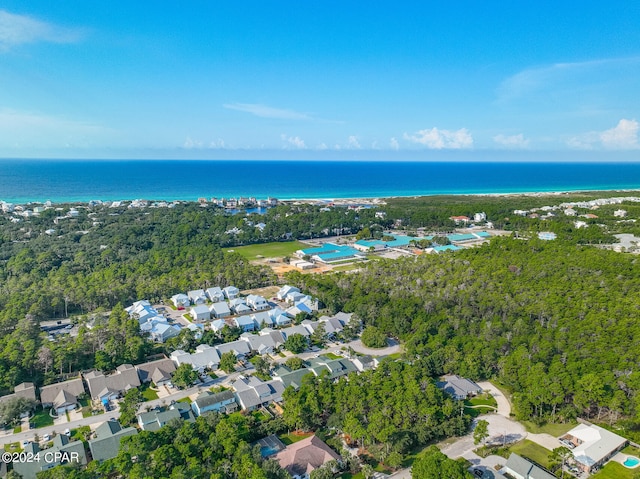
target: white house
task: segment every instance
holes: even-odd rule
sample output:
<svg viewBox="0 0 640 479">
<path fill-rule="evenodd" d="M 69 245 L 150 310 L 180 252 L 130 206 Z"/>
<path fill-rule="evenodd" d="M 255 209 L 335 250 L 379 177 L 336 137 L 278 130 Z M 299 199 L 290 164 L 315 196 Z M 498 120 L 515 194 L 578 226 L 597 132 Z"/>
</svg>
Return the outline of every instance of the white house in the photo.
<svg viewBox="0 0 640 479">
<path fill-rule="evenodd" d="M 190 310 L 190 314 L 193 320 L 197 322 L 202 321 L 208 321 L 211 317 L 211 313 L 208 306 L 204 304 L 200 304 L 196 306 L 193 306 Z"/>
<path fill-rule="evenodd" d="M 200 373 L 203 373 L 207 368 L 213 370 L 218 369 L 220 358 L 219 354 L 216 348 L 210 346 L 205 344 L 202 344 L 196 347 L 196 351 L 193 353 L 187 353 L 182 350 L 173 351 L 170 356 L 171 358 L 178 366 L 182 364 L 190 364 L 194 369 Z"/>
<path fill-rule="evenodd" d="M 206 303 L 206 296 L 204 290 L 200 289 L 197 290 L 187 291 L 187 295 L 192 304 L 197 305 Z"/>
<path fill-rule="evenodd" d="M 224 320 L 220 319 L 219 319 L 212 321 L 210 324 L 211 329 L 215 332 L 218 332 L 222 330 L 227 324 Z"/>
<path fill-rule="evenodd" d="M 260 311 L 264 310 L 269 309 L 269 305 L 265 298 L 261 296 L 252 294 L 247 296 L 246 300 L 246 304 L 250 307 L 255 311 Z"/>
<path fill-rule="evenodd" d="M 213 316 L 218 319 L 221 319 L 231 315 L 231 312 L 226 302 L 222 301 L 212 304 L 210 307 L 210 311 Z"/>
<path fill-rule="evenodd" d="M 232 299 L 236 298 L 239 294 L 239 290 L 237 287 L 233 286 L 228 286 L 223 289 L 223 291 L 227 299 Z"/>
<path fill-rule="evenodd" d="M 275 325 L 274 319 L 270 316 L 268 311 L 259 311 L 261 312 L 256 312 L 251 315 L 259 330 L 265 327 L 271 327 Z"/>
<path fill-rule="evenodd" d="M 171 338 L 180 335 L 180 328 L 174 325 L 170 325 L 167 323 L 155 323 L 149 332 L 152 339 L 156 342 L 162 343 Z"/>
<path fill-rule="evenodd" d="M 190 300 L 188 296 L 182 293 L 180 293 L 171 297 L 171 300 L 176 308 L 180 309 L 184 309 L 191 305 Z"/>
<path fill-rule="evenodd" d="M 214 303 L 222 301 L 224 301 L 225 297 L 224 293 L 220 287 L 210 287 L 205 292 L 207 297 Z"/>
<path fill-rule="evenodd" d="M 300 290 L 298 288 L 288 285 L 284 285 L 278 292 L 276 296 L 278 300 L 279 300 L 283 301 L 289 293 L 298 292 L 299 294 Z"/>
<path fill-rule="evenodd" d="M 236 326 L 240 328 L 245 332 L 249 331 L 253 331 L 256 329 L 256 325 L 252 317 L 247 315 L 239 316 L 233 319 Z"/>
</svg>

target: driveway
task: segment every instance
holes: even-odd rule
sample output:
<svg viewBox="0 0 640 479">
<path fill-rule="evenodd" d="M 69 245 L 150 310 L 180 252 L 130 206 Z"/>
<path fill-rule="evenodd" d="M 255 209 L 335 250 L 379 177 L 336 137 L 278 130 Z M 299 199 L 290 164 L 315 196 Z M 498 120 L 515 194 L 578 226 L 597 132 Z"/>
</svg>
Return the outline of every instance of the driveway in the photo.
<svg viewBox="0 0 640 479">
<path fill-rule="evenodd" d="M 511 411 L 511 406 L 509 401 L 500 390 L 491 383 L 487 381 L 479 382 L 478 385 L 482 387 L 484 391 L 489 391 L 496 401 L 498 406 L 497 413 L 505 417 L 510 417 Z"/>
<path fill-rule="evenodd" d="M 368 348 L 362 344 L 361 340 L 358 339 L 345 344 L 346 347 L 351 347 L 355 351 L 359 353 L 368 355 L 377 356 L 381 356 L 388 355 L 396 353 L 401 352 L 402 348 L 398 342 L 393 340 L 389 340 L 389 346 L 384 348 L 375 349 L 371 348 Z"/>
</svg>

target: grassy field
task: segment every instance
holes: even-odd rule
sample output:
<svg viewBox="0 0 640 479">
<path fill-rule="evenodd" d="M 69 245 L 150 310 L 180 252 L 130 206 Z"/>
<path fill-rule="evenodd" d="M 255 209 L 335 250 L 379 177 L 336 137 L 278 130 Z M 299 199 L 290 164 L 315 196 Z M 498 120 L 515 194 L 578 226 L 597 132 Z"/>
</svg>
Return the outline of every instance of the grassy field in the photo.
<svg viewBox="0 0 640 479">
<path fill-rule="evenodd" d="M 549 467 L 549 456 L 551 452 L 545 448 L 531 441 L 525 439 L 525 440 L 519 442 L 508 448 L 509 451 L 530 459 L 545 467 Z"/>
<path fill-rule="evenodd" d="M 337 266 L 332 268 L 332 271 L 339 272 L 351 271 L 354 270 L 359 269 L 362 267 L 362 263 L 357 263 L 359 264 L 349 264 L 341 266 Z"/>
<path fill-rule="evenodd" d="M 297 250 L 309 248 L 309 245 L 296 241 L 289 242 L 276 242 L 243 246 L 224 249 L 227 251 L 235 251 L 244 257 L 249 260 L 254 260 L 264 258 L 282 257 L 294 254 Z"/>
<path fill-rule="evenodd" d="M 599 472 L 592 476 L 595 479 L 632 479 L 633 475 L 636 470 L 629 469 L 616 462 L 611 461 L 605 465 Z"/>
<path fill-rule="evenodd" d="M 314 433 L 304 433 L 302 434 L 290 433 L 288 434 L 283 434 L 278 436 L 281 441 L 286 445 L 289 445 L 302 440 L 312 435 Z"/>
<path fill-rule="evenodd" d="M 556 437 L 563 435 L 567 432 L 575 427 L 578 423 L 561 423 L 557 424 L 553 423 L 549 423 L 539 426 L 529 421 L 520 421 L 526 428 L 527 431 L 535 434 L 546 433 Z"/>
</svg>

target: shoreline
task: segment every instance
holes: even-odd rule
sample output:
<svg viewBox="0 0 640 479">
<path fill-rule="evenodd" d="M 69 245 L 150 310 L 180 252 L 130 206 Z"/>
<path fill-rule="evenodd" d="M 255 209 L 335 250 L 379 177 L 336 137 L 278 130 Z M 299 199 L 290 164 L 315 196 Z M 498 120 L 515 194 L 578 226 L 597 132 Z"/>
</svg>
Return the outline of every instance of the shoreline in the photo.
<svg viewBox="0 0 640 479">
<path fill-rule="evenodd" d="M 459 193 L 430 193 L 403 195 L 359 196 L 304 198 L 277 198 L 279 203 L 292 204 L 316 204 L 353 205 L 357 204 L 364 205 L 384 205 L 388 199 L 411 199 L 454 196 L 459 198 L 464 196 L 496 198 L 507 197 L 557 197 L 565 195 L 609 193 L 620 193 L 624 196 L 630 196 L 629 193 L 640 193 L 640 188 L 615 189 L 588 189 L 541 191 L 505 192 Z M 100 204 L 119 202 L 127 202 L 144 201 L 150 203 L 200 203 L 212 206 L 211 197 L 200 197 L 196 199 L 171 199 L 159 198 L 155 199 L 137 198 L 125 198 L 101 200 L 96 198 L 88 199 L 50 200 L 8 201 L 0 198 L 0 204 L 5 203 L 17 206 L 44 205 L 50 201 L 51 206 L 70 205 L 87 205 L 93 202 Z M 202 202 L 199 198 L 205 198 L 207 202 Z M 247 209 L 256 208 L 259 206 L 252 206 Z M 244 208 L 233 208 L 241 211 Z M 237 198 L 233 195 L 228 198 Z"/>
</svg>

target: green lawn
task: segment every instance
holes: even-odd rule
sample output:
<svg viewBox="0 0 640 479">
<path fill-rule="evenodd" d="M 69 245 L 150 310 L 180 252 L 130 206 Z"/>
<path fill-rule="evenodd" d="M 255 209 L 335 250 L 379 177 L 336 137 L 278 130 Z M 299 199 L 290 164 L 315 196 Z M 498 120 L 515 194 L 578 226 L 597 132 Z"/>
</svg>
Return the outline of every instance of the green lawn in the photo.
<svg viewBox="0 0 640 479">
<path fill-rule="evenodd" d="M 328 352 L 329 353 L 324 353 L 323 356 L 325 356 L 329 358 L 334 360 L 341 359 L 342 359 L 342 357 L 334 353 Z"/>
<path fill-rule="evenodd" d="M 21 432 L 22 431 L 22 427 L 21 426 L 17 426 L 13 429 L 13 433 L 16 434 Z"/>
<path fill-rule="evenodd" d="M 278 436 L 279 438 L 285 445 L 289 445 L 302 440 L 314 434 L 312 433 L 304 433 L 302 434 L 291 433 L 287 434 L 283 434 Z"/>
<path fill-rule="evenodd" d="M 337 272 L 341 272 L 350 271 L 358 269 L 359 269 L 363 266 L 360 264 L 347 264 L 349 265 L 337 266 L 332 268 L 332 271 Z"/>
<path fill-rule="evenodd" d="M 153 400 L 158 399 L 158 395 L 156 391 L 150 388 L 148 383 L 145 383 L 145 384 L 139 387 L 141 394 L 145 401 L 149 401 Z"/>
<path fill-rule="evenodd" d="M 281 257 L 291 255 L 301 249 L 305 249 L 310 247 L 309 245 L 296 241 L 289 242 L 276 242 L 227 248 L 223 251 L 233 251 L 238 253 L 247 259 L 252 260 L 260 259 L 260 257 L 266 258 Z"/>
<path fill-rule="evenodd" d="M 529 440 L 526 439 L 519 442 L 508 448 L 508 452 L 513 452 L 530 459 L 545 467 L 549 468 L 549 456 L 551 452 L 545 448 Z"/>
<path fill-rule="evenodd" d="M 254 411 L 252 414 L 259 422 L 268 421 L 270 418 L 271 417 L 262 411 Z"/>
<path fill-rule="evenodd" d="M 491 395 L 485 394 L 480 395 L 464 401 L 465 406 L 475 406 L 484 405 L 488 406 L 497 407 L 497 403 L 495 399 Z"/>
<path fill-rule="evenodd" d="M 34 424 L 34 428 L 39 428 L 53 425 L 53 418 L 49 414 L 49 408 L 38 412 L 31 418 L 30 422 Z"/>
<path fill-rule="evenodd" d="M 592 476 L 595 479 L 632 479 L 633 475 L 636 470 L 629 469 L 616 462 L 611 461 L 605 465 L 599 472 Z"/>
<path fill-rule="evenodd" d="M 530 421 L 520 421 L 526 428 L 528 432 L 535 433 L 535 434 L 546 433 L 551 435 L 555 437 L 558 437 L 563 435 L 575 427 L 577 423 L 547 423 L 539 426 Z"/>
<path fill-rule="evenodd" d="M 191 401 L 189 397 L 185 397 L 180 399 L 179 399 L 175 402 L 190 403 L 191 403 Z"/>
<path fill-rule="evenodd" d="M 21 450 L 22 450 L 21 444 L 18 442 L 12 442 L 14 443 L 9 443 L 5 445 L 5 451 L 8 452 L 17 452 Z"/>
</svg>

